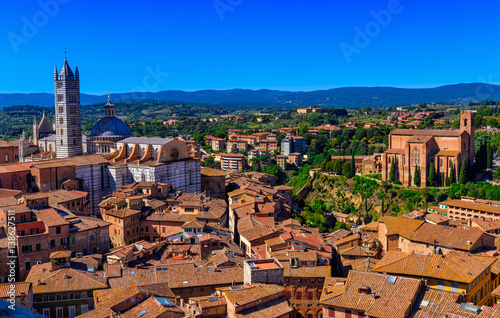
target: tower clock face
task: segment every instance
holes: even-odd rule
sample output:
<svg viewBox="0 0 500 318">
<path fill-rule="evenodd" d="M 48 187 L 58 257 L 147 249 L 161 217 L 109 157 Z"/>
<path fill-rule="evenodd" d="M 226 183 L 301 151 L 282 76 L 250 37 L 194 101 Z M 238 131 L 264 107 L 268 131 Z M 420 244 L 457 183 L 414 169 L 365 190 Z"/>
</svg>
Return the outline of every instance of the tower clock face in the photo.
<svg viewBox="0 0 500 318">
<path fill-rule="evenodd" d="M 176 160 L 178 158 L 179 154 L 179 152 L 177 148 L 172 148 L 170 152 L 170 156 L 172 160 Z"/>
</svg>

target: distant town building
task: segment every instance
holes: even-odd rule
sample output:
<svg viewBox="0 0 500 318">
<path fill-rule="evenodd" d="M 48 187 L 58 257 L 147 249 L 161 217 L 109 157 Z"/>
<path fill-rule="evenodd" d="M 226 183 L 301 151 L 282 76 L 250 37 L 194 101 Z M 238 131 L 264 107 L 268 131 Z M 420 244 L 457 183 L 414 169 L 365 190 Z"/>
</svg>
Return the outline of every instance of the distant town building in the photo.
<svg viewBox="0 0 500 318">
<path fill-rule="evenodd" d="M 296 152 L 302 154 L 304 154 L 307 150 L 306 143 L 304 139 L 302 137 L 298 136 L 291 136 L 284 138 L 281 142 L 281 154 L 287 156 L 291 153 L 295 153 Z"/>
<path fill-rule="evenodd" d="M 233 154 L 229 153 L 227 154 L 223 154 L 222 153 L 220 162 L 221 164 L 221 169 L 224 170 L 228 170 L 239 171 L 244 169 L 246 165 L 245 162 L 245 156 L 242 154 Z"/>
<path fill-rule="evenodd" d="M 298 114 L 304 114 L 317 113 L 321 113 L 322 111 L 322 109 L 320 107 L 316 106 L 310 106 L 306 108 L 298 108 L 297 111 Z"/>
</svg>

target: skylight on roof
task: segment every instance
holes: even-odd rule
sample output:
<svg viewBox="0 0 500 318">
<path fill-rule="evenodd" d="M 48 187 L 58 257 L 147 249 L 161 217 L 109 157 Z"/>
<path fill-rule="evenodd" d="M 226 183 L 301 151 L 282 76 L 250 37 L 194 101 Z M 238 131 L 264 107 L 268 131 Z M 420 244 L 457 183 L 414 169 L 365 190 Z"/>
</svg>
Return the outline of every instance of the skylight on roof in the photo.
<svg viewBox="0 0 500 318">
<path fill-rule="evenodd" d="M 173 306 L 172 302 L 166 298 L 164 297 L 154 297 L 155 300 L 163 306 Z"/>
<path fill-rule="evenodd" d="M 130 274 L 135 274 L 136 273 L 135 270 L 133 270 L 128 273 Z"/>
<path fill-rule="evenodd" d="M 209 297 L 208 300 L 211 301 L 216 301 L 217 299 L 217 297 Z"/>
<path fill-rule="evenodd" d="M 142 311 L 137 314 L 138 317 L 140 317 L 146 314 L 147 313 L 149 312 L 147 311 L 146 309 Z"/>
<path fill-rule="evenodd" d="M 397 277 L 395 276 L 388 276 L 387 281 L 386 279 L 386 283 L 391 284 L 395 284 L 395 283 L 397 279 Z"/>
<path fill-rule="evenodd" d="M 189 281 L 185 280 L 181 283 L 186 284 L 188 284 L 188 282 Z"/>
<path fill-rule="evenodd" d="M 422 300 L 420 304 L 420 306 L 428 307 L 426 306 L 428 306 L 430 302 L 425 300 Z"/>
</svg>

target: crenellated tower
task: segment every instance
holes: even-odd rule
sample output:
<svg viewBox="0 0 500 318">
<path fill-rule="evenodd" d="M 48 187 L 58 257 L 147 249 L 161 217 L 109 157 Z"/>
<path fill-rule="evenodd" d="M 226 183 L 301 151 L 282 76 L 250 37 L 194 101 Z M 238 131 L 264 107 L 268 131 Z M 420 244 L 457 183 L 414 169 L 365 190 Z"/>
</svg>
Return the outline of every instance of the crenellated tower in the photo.
<svg viewBox="0 0 500 318">
<path fill-rule="evenodd" d="M 57 158 L 63 158 L 81 155 L 82 151 L 81 117 L 80 108 L 80 98 L 79 75 L 78 67 L 75 68 L 75 74 L 68 65 L 67 59 L 65 58 L 63 67 L 58 74 L 56 65 L 54 73 L 55 107 L 55 115 L 54 119 L 56 131 L 56 148 Z"/>
</svg>

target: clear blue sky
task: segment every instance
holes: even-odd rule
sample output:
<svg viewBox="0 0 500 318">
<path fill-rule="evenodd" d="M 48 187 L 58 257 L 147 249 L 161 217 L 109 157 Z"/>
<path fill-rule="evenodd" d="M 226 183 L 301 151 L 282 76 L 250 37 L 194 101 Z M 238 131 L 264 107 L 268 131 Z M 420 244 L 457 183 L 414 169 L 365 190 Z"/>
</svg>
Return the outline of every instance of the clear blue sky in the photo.
<svg viewBox="0 0 500 318">
<path fill-rule="evenodd" d="M 430 87 L 463 82 L 500 82 L 499 1 L 455 1 L 405 0 L 395 1 L 361 0 L 357 1 L 331 0 L 176 0 L 118 1 L 43 0 L 39 1 L 4 1 L 0 10 L 1 50 L 0 92 L 53 92 L 52 72 L 55 64 L 60 68 L 63 62 L 65 47 L 70 67 L 79 66 L 82 92 L 95 93 L 177 89 L 182 90 L 248 88 L 308 90 L 348 86 Z M 372 12 L 390 12 L 377 21 Z M 364 34 L 356 39 L 356 30 L 362 30 Z M 46 11 L 40 3 L 50 5 Z M 160 73 L 152 76 L 156 68 Z"/>
</svg>

